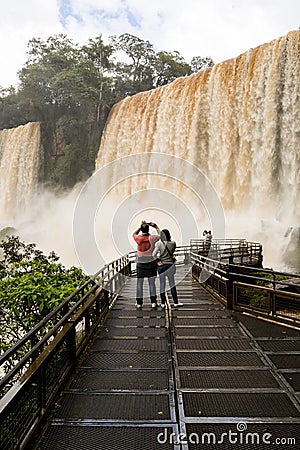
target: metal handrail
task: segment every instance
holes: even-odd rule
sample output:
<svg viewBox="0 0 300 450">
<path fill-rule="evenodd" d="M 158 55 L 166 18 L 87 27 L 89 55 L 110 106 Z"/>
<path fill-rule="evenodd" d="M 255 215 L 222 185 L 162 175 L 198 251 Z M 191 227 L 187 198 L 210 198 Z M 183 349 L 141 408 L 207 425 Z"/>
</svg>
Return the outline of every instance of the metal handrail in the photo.
<svg viewBox="0 0 300 450">
<path fill-rule="evenodd" d="M 65 308 L 77 295 L 79 293 L 85 289 L 90 283 L 92 279 L 90 279 L 83 284 L 83 285 L 78 288 L 60 304 L 44 318 L 31 330 L 11 347 L 4 353 L 0 357 L 0 366 L 10 357 L 18 350 L 27 342 L 31 340 L 33 336 L 35 336 L 45 325 L 48 322 L 59 312 Z"/>
<path fill-rule="evenodd" d="M 35 431 L 56 397 L 75 369 L 77 360 L 84 350 L 97 327 L 104 322 L 111 305 L 130 273 L 130 267 L 133 254 L 127 254 L 107 264 L 68 297 L 18 342 L 4 353 L 1 357 L 1 364 L 13 360 L 13 366 L 0 382 L 1 391 L 4 395 L 0 402 L 0 431 L 3 447 L 10 450 L 26 446 L 27 442 Z M 37 334 L 45 330 L 45 334 L 39 338 L 39 342 L 33 341 Z M 18 361 L 17 354 L 24 347 L 24 355 Z M 28 351 L 28 342 L 31 347 Z"/>
<path fill-rule="evenodd" d="M 224 263 L 221 256 L 219 259 L 210 258 L 207 256 L 200 255 L 192 251 L 191 253 L 191 257 L 194 263 L 205 264 L 205 269 L 210 270 L 217 273 L 222 272 L 228 275 L 229 271 L 232 276 L 237 276 L 241 278 L 245 278 L 250 279 L 273 283 L 285 285 L 290 285 L 282 280 L 276 279 L 276 276 L 292 278 L 300 278 L 300 274 L 295 273 L 278 271 L 274 270 L 257 267 L 246 266 L 241 264 L 234 264 Z M 268 278 L 261 276 L 256 275 L 259 274 L 265 274 L 272 275 L 273 279 Z M 243 273 L 242 270 L 245 270 L 246 273 Z"/>
<path fill-rule="evenodd" d="M 81 286 L 79 287 L 59 305 L 44 318 L 31 330 L 4 353 L 0 357 L 0 366 L 6 363 L 7 360 L 14 357 L 18 351 L 34 338 L 41 329 L 46 328 L 48 323 L 62 312 L 63 316 L 59 318 L 57 323 L 51 324 L 51 328 L 47 332 L 31 349 L 20 361 L 17 361 L 14 368 L 0 380 L 0 391 L 6 383 L 13 378 L 18 371 L 23 367 L 38 350 L 42 349 L 45 343 L 61 328 L 66 324 L 74 312 L 80 308 L 97 289 L 111 281 L 117 273 L 125 267 L 129 262 L 132 255 L 128 254 L 109 263 L 104 266 L 91 277 Z M 80 300 L 76 300 L 80 293 Z M 77 302 L 72 305 L 73 301 Z M 87 292 L 84 291 L 88 288 Z"/>
<path fill-rule="evenodd" d="M 192 251 L 191 258 L 193 265 L 193 274 L 195 279 L 202 283 L 215 296 L 230 309 L 234 310 L 243 311 L 268 318 L 282 324 L 287 324 L 300 327 L 300 293 L 283 290 L 291 287 L 290 279 L 296 278 L 299 278 L 299 274 L 289 273 L 254 267 L 245 266 L 241 265 L 227 264 L 220 260 L 215 260 L 196 253 Z M 263 298 L 264 308 L 255 302 L 255 299 L 251 300 L 257 293 L 260 298 Z M 287 276 L 289 280 L 284 280 L 276 279 L 280 276 Z M 263 297 L 266 292 L 270 293 L 267 300 Z M 209 274 L 209 276 L 202 276 L 202 270 L 205 275 Z M 268 278 L 268 275 L 272 275 L 272 279 Z M 300 285 L 297 290 L 300 291 Z M 258 282 L 262 282 L 261 286 Z"/>
</svg>

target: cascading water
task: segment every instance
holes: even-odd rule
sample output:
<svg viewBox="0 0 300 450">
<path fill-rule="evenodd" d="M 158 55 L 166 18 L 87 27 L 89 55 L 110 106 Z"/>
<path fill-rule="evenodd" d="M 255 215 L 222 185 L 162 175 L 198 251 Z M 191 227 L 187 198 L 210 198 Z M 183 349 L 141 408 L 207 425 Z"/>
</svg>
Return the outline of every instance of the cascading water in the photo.
<svg viewBox="0 0 300 450">
<path fill-rule="evenodd" d="M 0 186 L 1 192 L 0 203 L 1 219 L 8 219 L 13 218 L 26 209 L 29 205 L 38 183 L 38 173 L 40 161 L 40 123 L 29 123 L 12 129 L 5 129 L 0 131 Z"/>
<path fill-rule="evenodd" d="M 96 163 L 96 170 L 120 157 L 142 153 L 160 153 L 177 156 L 193 164 L 206 175 L 216 190 L 226 215 L 226 233 L 228 237 L 241 237 L 262 239 L 271 255 L 270 264 L 276 265 L 282 258 L 280 242 L 289 226 L 299 226 L 300 171 L 300 31 L 292 31 L 285 36 L 251 50 L 234 59 L 229 60 L 191 76 L 177 79 L 168 85 L 128 97 L 114 106 L 104 130 Z M 127 195 L 147 188 L 150 177 L 131 177 L 126 184 Z M 116 182 L 122 177 L 122 173 L 115 173 Z M 278 261 L 272 247 L 270 243 L 275 244 Z"/>
</svg>

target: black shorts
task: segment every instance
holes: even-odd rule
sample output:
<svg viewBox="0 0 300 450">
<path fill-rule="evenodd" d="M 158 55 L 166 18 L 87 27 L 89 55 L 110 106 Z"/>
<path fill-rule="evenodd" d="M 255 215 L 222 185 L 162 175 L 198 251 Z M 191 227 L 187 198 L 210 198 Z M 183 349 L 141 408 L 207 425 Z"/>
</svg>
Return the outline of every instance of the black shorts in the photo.
<svg viewBox="0 0 300 450">
<path fill-rule="evenodd" d="M 146 259 L 140 258 L 137 261 L 136 270 L 137 274 L 137 278 L 143 278 L 156 277 L 157 275 L 157 262 L 153 258 L 149 259 L 150 258 Z"/>
</svg>

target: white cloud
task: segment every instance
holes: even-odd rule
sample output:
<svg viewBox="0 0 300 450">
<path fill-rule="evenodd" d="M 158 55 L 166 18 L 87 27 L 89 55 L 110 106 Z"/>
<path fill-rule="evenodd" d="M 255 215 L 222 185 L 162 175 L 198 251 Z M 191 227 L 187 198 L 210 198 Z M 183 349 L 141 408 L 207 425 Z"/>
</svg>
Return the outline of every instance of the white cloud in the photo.
<svg viewBox="0 0 300 450">
<path fill-rule="evenodd" d="M 0 56 L 1 60 L 0 71 L 0 86 L 5 87 L 17 83 L 17 71 L 21 69 L 26 59 L 26 54 L 28 41 L 34 37 L 41 37 L 45 38 L 49 36 L 63 31 L 59 22 L 57 4 L 56 0 L 48 0 L 44 3 L 39 0 L 28 0 L 24 2 L 21 0 L 0 0 Z"/>
<path fill-rule="evenodd" d="M 82 44 L 101 34 L 106 42 L 109 36 L 130 33 L 150 42 L 154 45 L 155 50 L 178 51 L 189 61 L 194 56 L 211 56 L 216 63 L 232 57 L 235 57 L 249 49 L 277 38 L 300 26 L 300 0 L 218 0 L 55 0 L 42 1 L 38 0 L 9 0 L 0 0 L 0 51 L 1 57 L 0 86 L 6 87 L 17 82 L 16 74 L 25 62 L 27 43 L 33 37 L 45 38 L 64 31 L 74 42 Z"/>
</svg>

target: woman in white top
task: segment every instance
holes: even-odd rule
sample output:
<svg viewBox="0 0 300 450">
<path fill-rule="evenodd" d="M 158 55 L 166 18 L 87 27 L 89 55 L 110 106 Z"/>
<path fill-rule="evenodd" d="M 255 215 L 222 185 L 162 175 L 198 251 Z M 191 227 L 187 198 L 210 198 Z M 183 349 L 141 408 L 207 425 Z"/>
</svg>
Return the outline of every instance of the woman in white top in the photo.
<svg viewBox="0 0 300 450">
<path fill-rule="evenodd" d="M 158 265 L 157 269 L 159 274 L 160 282 L 160 291 L 161 305 L 163 309 L 165 307 L 166 299 L 166 276 L 168 279 L 175 308 L 182 305 L 178 300 L 177 292 L 174 278 L 175 272 L 175 262 L 174 253 L 176 248 L 176 244 L 171 238 L 169 230 L 163 229 L 160 235 L 160 240 L 156 242 L 154 250 L 152 255 L 155 259 L 159 258 L 161 265 Z"/>
</svg>

